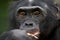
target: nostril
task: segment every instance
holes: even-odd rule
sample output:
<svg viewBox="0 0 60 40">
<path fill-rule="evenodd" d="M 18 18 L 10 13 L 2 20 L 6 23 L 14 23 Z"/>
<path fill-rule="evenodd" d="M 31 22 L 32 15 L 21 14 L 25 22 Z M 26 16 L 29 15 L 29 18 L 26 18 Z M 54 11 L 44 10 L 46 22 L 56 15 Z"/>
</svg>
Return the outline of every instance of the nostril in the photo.
<svg viewBox="0 0 60 40">
<path fill-rule="evenodd" d="M 32 22 L 31 24 L 30 22 L 29 26 L 33 26 Z"/>
<path fill-rule="evenodd" d="M 27 24 L 26 22 L 25 25 L 26 26 L 33 26 L 33 24 L 31 23 Z"/>
<path fill-rule="evenodd" d="M 29 24 L 25 23 L 26 26 L 29 26 L 27 25 Z"/>
</svg>

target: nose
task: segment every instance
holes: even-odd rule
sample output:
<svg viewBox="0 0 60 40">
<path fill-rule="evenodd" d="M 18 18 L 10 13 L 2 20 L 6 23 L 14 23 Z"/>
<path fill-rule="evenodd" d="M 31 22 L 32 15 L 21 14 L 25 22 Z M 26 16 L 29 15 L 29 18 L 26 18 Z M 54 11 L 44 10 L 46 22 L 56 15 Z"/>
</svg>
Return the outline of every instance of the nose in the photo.
<svg viewBox="0 0 60 40">
<path fill-rule="evenodd" d="M 32 21 L 26 21 L 24 24 L 24 25 L 30 27 L 32 27 L 36 24 Z"/>
<path fill-rule="evenodd" d="M 33 23 L 25 23 L 25 26 L 33 26 Z"/>
</svg>

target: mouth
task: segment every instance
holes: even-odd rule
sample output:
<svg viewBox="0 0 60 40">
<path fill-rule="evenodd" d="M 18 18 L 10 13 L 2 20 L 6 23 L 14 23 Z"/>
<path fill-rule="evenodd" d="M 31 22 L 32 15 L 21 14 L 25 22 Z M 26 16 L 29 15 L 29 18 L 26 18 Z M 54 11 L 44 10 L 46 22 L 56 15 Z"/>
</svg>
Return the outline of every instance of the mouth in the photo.
<svg viewBox="0 0 60 40">
<path fill-rule="evenodd" d="M 36 39 L 39 39 L 39 36 L 40 32 L 36 30 L 32 31 L 27 32 L 27 35 Z"/>
<path fill-rule="evenodd" d="M 38 38 L 39 33 L 37 31 L 35 34 L 27 33 L 27 35 L 35 38 L 35 39 L 39 39 Z"/>
</svg>

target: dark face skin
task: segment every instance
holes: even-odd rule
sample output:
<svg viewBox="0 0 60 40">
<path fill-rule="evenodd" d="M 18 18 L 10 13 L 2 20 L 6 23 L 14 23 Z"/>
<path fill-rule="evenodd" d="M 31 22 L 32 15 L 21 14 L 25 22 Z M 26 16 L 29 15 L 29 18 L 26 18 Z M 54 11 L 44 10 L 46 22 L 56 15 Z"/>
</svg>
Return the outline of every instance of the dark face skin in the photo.
<svg viewBox="0 0 60 40">
<path fill-rule="evenodd" d="M 36 31 L 40 32 L 40 27 L 39 29 L 41 22 L 43 22 L 45 18 L 45 15 L 44 15 L 42 10 L 39 8 L 32 8 L 34 9 L 31 8 L 29 9 L 19 9 L 16 16 L 17 20 L 18 23 L 19 21 L 19 27 L 21 30 L 25 30 L 29 32 L 36 32 Z"/>
</svg>

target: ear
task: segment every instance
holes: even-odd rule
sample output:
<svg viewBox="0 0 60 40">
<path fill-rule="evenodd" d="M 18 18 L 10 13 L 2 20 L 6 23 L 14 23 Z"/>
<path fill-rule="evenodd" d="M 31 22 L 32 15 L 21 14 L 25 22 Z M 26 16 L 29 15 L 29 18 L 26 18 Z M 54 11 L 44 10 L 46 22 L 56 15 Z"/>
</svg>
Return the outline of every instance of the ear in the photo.
<svg viewBox="0 0 60 40">
<path fill-rule="evenodd" d="M 55 5 L 57 9 L 57 14 L 56 12 L 57 20 L 60 20 L 60 4 L 55 4 Z"/>
</svg>

